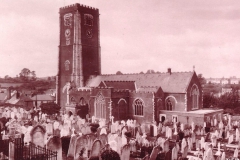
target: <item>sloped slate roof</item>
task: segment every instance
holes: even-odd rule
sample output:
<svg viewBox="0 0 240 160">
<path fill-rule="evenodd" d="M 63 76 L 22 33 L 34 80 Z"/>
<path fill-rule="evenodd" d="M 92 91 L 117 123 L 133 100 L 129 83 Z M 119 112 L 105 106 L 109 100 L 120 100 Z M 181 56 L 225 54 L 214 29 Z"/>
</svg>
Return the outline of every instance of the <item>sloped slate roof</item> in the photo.
<svg viewBox="0 0 240 160">
<path fill-rule="evenodd" d="M 171 74 L 167 73 L 162 73 L 142 74 L 133 74 L 113 75 L 100 75 L 92 78 L 88 80 L 86 86 L 91 87 L 98 87 L 101 82 L 104 81 L 135 81 L 137 86 L 137 88 L 141 88 L 141 86 L 158 86 L 162 88 L 163 92 L 170 93 L 185 93 L 187 88 L 194 73 L 195 72 L 172 72 Z"/>
<path fill-rule="evenodd" d="M 31 98 L 33 100 L 37 100 L 40 101 L 38 100 L 47 101 L 54 101 L 55 99 L 55 97 L 49 95 L 43 94 L 41 95 L 36 95 Z"/>
<path fill-rule="evenodd" d="M 157 92 L 158 91 L 160 87 L 142 87 L 140 88 L 139 88 L 135 91 L 140 92 Z"/>
<path fill-rule="evenodd" d="M 115 89 L 121 89 L 119 90 L 124 89 L 128 89 L 133 91 L 134 89 L 135 91 L 135 85 L 134 83 L 136 82 L 132 81 L 102 81 L 104 82 L 100 83 L 100 86 L 100 87 L 103 87 L 104 86 L 101 86 L 102 85 L 104 85 L 105 88 L 106 87 L 113 87 Z"/>
</svg>

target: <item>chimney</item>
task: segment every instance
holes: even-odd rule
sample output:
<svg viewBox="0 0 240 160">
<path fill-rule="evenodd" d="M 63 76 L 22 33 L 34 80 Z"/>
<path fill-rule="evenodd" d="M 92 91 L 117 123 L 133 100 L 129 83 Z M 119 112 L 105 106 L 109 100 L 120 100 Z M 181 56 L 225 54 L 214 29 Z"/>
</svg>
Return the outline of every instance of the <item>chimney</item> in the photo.
<svg viewBox="0 0 240 160">
<path fill-rule="evenodd" d="M 168 68 L 168 72 L 171 76 L 171 68 Z"/>
<path fill-rule="evenodd" d="M 11 97 L 11 87 L 7 88 L 7 99 L 9 100 Z"/>
</svg>

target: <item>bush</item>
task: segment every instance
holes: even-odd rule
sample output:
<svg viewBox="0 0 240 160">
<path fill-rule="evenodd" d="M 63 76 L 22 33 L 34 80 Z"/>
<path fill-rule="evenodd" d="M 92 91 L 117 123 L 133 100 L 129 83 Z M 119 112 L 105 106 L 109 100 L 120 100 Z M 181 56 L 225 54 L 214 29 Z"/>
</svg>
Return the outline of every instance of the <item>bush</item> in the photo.
<svg viewBox="0 0 240 160">
<path fill-rule="evenodd" d="M 47 114 L 48 115 L 59 114 L 61 107 L 55 103 L 53 102 L 49 103 L 42 103 L 40 106 L 42 112 Z"/>
</svg>

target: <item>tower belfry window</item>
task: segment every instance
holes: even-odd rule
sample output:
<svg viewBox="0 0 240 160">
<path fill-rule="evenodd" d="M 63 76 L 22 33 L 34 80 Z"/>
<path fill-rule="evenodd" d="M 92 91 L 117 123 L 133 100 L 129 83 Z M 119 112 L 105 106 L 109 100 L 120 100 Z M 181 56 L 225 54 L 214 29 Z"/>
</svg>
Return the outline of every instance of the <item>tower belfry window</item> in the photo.
<svg viewBox="0 0 240 160">
<path fill-rule="evenodd" d="M 93 16 L 90 14 L 84 14 L 84 25 L 93 26 Z"/>
<path fill-rule="evenodd" d="M 70 67 L 70 63 L 69 60 L 66 60 L 65 63 L 65 70 L 68 71 Z"/>
</svg>

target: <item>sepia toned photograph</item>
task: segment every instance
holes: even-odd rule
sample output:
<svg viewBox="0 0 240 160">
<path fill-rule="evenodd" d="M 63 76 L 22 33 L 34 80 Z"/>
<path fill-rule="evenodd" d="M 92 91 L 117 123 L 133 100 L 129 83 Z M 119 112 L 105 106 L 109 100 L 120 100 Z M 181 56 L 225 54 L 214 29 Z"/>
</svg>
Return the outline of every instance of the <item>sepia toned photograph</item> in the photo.
<svg viewBox="0 0 240 160">
<path fill-rule="evenodd" d="M 240 69 L 240 1 L 234 0 L 211 0 L 207 1 L 193 0 L 184 0 L 180 1 L 172 0 L 139 0 L 135 1 L 119 0 L 106 1 L 102 0 L 45 0 L 39 1 L 27 0 L 1 0 L 0 5 L 0 135 L 0 160 L 214 160 L 239 159 L 240 138 Z"/>
</svg>

